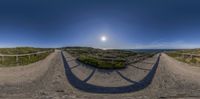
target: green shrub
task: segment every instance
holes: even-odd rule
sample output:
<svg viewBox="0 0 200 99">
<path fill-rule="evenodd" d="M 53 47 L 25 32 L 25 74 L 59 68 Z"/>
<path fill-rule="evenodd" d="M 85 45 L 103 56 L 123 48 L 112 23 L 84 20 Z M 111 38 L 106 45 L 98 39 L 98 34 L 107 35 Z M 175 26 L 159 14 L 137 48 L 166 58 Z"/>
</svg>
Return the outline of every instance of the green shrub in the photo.
<svg viewBox="0 0 200 99">
<path fill-rule="evenodd" d="M 16 59 L 16 57 L 11 56 L 13 57 L 9 56 L 8 57 L 4 57 L 4 61 L 2 61 L 2 65 L 11 66 L 15 66 L 13 65 L 17 64 Z"/>
<path fill-rule="evenodd" d="M 195 63 L 195 65 L 198 61 L 194 58 L 193 57 L 190 61 L 191 63 Z"/>
<path fill-rule="evenodd" d="M 98 68 L 109 69 L 116 69 L 125 68 L 125 61 L 123 60 L 118 60 L 114 61 L 116 60 L 110 61 L 111 60 L 108 61 L 96 58 L 96 57 L 81 55 L 78 59 L 79 61 L 84 63 Z"/>
<path fill-rule="evenodd" d="M 174 57 L 179 57 L 181 55 L 177 53 L 167 53 L 169 56 Z"/>
<path fill-rule="evenodd" d="M 115 68 L 113 69 L 121 68 L 125 68 L 128 63 L 132 63 L 131 59 L 132 60 L 136 60 L 134 58 L 141 60 L 151 57 L 156 54 L 154 53 L 141 53 L 125 50 L 115 50 L 111 49 L 105 50 L 92 48 L 76 47 L 72 47 L 70 48 L 66 48 L 65 50 L 74 57 L 78 57 L 78 60 L 86 64 L 88 64 L 98 68 L 110 69 Z"/>
</svg>

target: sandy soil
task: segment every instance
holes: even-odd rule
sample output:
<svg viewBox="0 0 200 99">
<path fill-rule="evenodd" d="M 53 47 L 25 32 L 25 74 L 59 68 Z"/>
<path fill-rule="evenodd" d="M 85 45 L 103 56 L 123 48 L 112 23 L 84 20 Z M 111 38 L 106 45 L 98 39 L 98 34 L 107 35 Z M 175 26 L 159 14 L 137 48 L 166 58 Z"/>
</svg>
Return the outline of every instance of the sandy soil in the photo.
<svg viewBox="0 0 200 99">
<path fill-rule="evenodd" d="M 164 54 L 161 55 L 160 59 L 151 83 L 144 83 L 150 80 L 147 78 L 151 76 L 146 77 L 149 73 L 152 74 L 153 67 L 156 62 L 158 56 L 151 58 L 137 64 L 133 64 L 126 69 L 117 71 L 107 72 L 109 71 L 99 70 L 95 69 L 76 62 L 68 53 L 64 53 L 64 58 L 59 50 L 50 55 L 45 59 L 39 62 L 24 67 L 6 68 L 0 68 L 0 99 L 113 99 L 111 98 L 120 99 L 183 99 L 200 99 L 200 68 L 191 66 L 187 64 L 179 62 L 176 60 Z M 102 91 L 95 90 L 90 88 L 108 88 L 108 90 L 112 91 L 114 90 L 109 89 L 115 87 L 124 87 L 129 85 L 128 92 L 131 87 L 136 88 L 141 87 L 145 88 L 135 91 L 131 89 L 130 90 L 134 92 L 120 93 L 97 93 Z M 78 78 L 80 80 L 75 79 L 75 84 L 79 84 L 85 87 L 85 90 L 93 90 L 98 92 L 87 92 L 83 89 L 75 88 L 73 84 L 70 83 L 73 77 Z M 145 76 L 147 80 L 141 81 Z M 71 78 L 70 73 L 74 75 Z M 92 87 L 89 85 L 97 85 Z M 142 83 L 143 85 L 139 85 Z M 78 87 L 82 88 L 81 86 Z"/>
</svg>

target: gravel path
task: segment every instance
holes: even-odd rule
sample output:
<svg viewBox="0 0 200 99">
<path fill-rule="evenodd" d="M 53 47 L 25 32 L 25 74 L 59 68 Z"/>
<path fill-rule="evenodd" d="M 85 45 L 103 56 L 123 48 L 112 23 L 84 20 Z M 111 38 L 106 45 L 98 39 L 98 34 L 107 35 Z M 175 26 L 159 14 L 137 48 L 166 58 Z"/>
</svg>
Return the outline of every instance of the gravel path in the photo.
<svg viewBox="0 0 200 99">
<path fill-rule="evenodd" d="M 200 79 L 197 78 L 200 78 L 200 72 L 200 68 L 189 66 L 188 64 L 180 62 L 170 57 L 163 53 L 160 61 L 160 65 L 157 73 L 158 75 L 155 79 L 155 83 L 158 83 L 158 86 L 157 86 L 159 90 L 157 93 L 160 97 L 165 98 L 180 98 L 195 99 L 199 99 L 200 97 Z"/>
<path fill-rule="evenodd" d="M 49 66 L 49 62 L 46 62 L 51 60 L 52 60 L 52 59 L 55 55 L 55 53 L 53 53 L 50 55 L 44 60 L 39 61 L 35 63 L 25 66 L 9 67 L 4 67 L 0 68 L 0 85 L 2 85 L 2 86 L 6 84 L 7 85 L 16 84 L 25 83 L 29 83 L 33 81 L 37 78 L 43 75 L 44 75 L 44 73 L 48 70 Z"/>
<path fill-rule="evenodd" d="M 30 65 L 31 66 L 18 67 L 12 68 L 10 69 L 1 68 L 1 71 L 4 71 L 4 69 L 7 71 L 9 70 L 13 71 L 11 72 L 4 72 L 4 75 L 9 74 L 11 75 L 7 76 L 3 76 L 11 80 L 8 81 L 14 80 L 12 81 L 14 82 L 7 84 L 9 83 L 4 83 L 4 84 L 0 86 L 0 99 L 59 99 L 64 96 L 64 94 L 68 89 L 66 85 L 67 85 L 66 77 L 64 73 L 64 69 L 62 59 L 60 53 L 60 51 L 56 51 L 50 55 L 45 59 L 41 61 Z M 33 79 L 30 81 L 25 81 L 28 79 Z M 18 73 L 22 75 L 14 75 L 17 74 Z M 12 73 L 14 71 L 16 72 L 14 74 Z M 34 66 L 35 66 L 35 68 L 31 67 Z M 5 79 L 6 78 L 2 78 L 0 79 Z M 0 82 L 4 82 L 2 80 Z M 35 73 L 32 75 L 30 74 Z M 23 72 L 22 74 L 20 73 Z M 23 79 L 20 78 L 22 77 Z"/>
<path fill-rule="evenodd" d="M 158 68 L 155 69 L 156 71 L 151 83 L 143 89 L 136 91 L 125 93 L 112 94 L 108 93 L 102 93 L 88 92 L 78 88 L 74 87 L 69 78 L 73 78 L 68 75 L 70 70 L 78 80 L 74 80 L 82 83 L 87 83 L 81 85 L 96 85 L 95 88 L 103 88 L 108 88 L 128 86 L 136 84 L 148 75 L 153 68 L 153 64 L 155 64 L 158 56 L 151 58 L 139 63 L 130 65 L 127 69 L 115 71 L 111 71 L 99 70 L 91 67 L 85 66 L 75 61 L 69 54 L 65 53 L 62 55 L 60 51 L 56 51 L 43 60 L 25 67 L 8 68 L 0 68 L 0 99 L 113 99 L 111 98 L 120 99 L 178 99 L 200 99 L 200 72 L 200 68 L 196 67 L 192 67 L 184 63 L 179 62 L 168 56 L 164 54 L 162 54 L 158 63 Z M 75 82 L 73 83 L 79 83 Z"/>
<path fill-rule="evenodd" d="M 152 71 L 152 67 L 155 63 L 157 59 L 157 55 L 153 58 L 151 60 L 153 59 L 154 63 L 152 64 L 147 63 L 143 62 L 136 64 L 132 64 L 125 69 L 119 70 L 110 70 L 96 69 L 90 66 L 87 66 L 83 64 L 79 63 L 78 63 L 74 60 L 70 60 L 74 58 L 73 57 L 67 53 L 63 53 L 66 58 L 65 58 L 67 63 L 65 67 L 67 68 L 66 70 L 68 78 L 71 82 L 70 82 L 73 86 L 78 88 L 84 91 L 97 93 L 121 93 L 130 92 L 138 90 L 145 88 L 148 83 L 148 79 L 150 82 L 151 78 L 149 76 L 147 80 L 146 78 L 144 77 L 153 75 L 149 72 Z M 77 65 L 77 64 L 79 65 L 75 68 L 72 67 Z M 144 70 L 147 68 L 149 68 L 148 70 Z M 68 73 L 71 72 L 73 73 Z M 145 68 L 144 66 L 145 64 Z"/>
</svg>

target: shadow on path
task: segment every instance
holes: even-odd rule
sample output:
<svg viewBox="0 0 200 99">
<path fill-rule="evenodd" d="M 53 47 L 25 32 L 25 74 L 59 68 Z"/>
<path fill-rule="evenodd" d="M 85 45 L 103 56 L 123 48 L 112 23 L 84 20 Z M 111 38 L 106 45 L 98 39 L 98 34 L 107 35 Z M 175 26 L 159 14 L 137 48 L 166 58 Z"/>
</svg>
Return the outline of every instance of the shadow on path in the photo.
<svg viewBox="0 0 200 99">
<path fill-rule="evenodd" d="M 138 67 L 132 64 L 133 65 L 129 65 L 132 67 L 143 70 L 148 71 L 153 70 L 151 69 L 147 69 Z"/>
<path fill-rule="evenodd" d="M 67 62 L 63 53 L 64 52 L 61 52 L 63 61 L 64 63 L 65 70 L 66 76 L 70 84 L 74 87 L 78 89 L 86 92 L 97 93 L 122 93 L 133 92 L 141 90 L 145 88 L 151 83 L 157 69 L 160 58 L 160 54 L 156 62 L 151 70 L 144 79 L 136 83 L 134 83 L 131 85 L 116 87 L 109 87 L 99 86 L 87 83 L 87 82 L 81 80 L 74 75 L 71 70 Z M 92 73 L 88 78 L 90 79 L 92 77 L 90 77 L 95 71 L 95 69 Z"/>
<path fill-rule="evenodd" d="M 139 83 L 137 82 L 132 80 L 126 77 L 118 71 L 116 71 L 117 74 L 125 80 L 131 83 Z"/>
<path fill-rule="evenodd" d="M 155 63 L 143 61 L 141 63 L 149 64 L 153 64 Z"/>
<path fill-rule="evenodd" d="M 89 76 L 84 80 L 83 81 L 83 82 L 87 82 L 94 74 L 96 70 L 97 69 L 93 69 L 93 70 Z"/>
<path fill-rule="evenodd" d="M 70 68 L 72 69 L 76 68 L 81 65 L 78 65 L 80 64 L 76 65 Z"/>
</svg>

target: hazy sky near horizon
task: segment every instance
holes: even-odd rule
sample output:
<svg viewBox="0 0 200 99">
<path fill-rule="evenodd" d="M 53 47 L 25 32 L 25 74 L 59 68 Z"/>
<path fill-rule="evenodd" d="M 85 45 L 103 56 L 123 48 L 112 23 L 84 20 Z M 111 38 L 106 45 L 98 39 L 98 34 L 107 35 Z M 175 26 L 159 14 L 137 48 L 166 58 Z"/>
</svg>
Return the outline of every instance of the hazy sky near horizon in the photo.
<svg viewBox="0 0 200 99">
<path fill-rule="evenodd" d="M 73 46 L 88 46 L 102 48 L 195 48 L 200 47 L 200 1 L 196 0 L 53 0 L 0 0 L 0 47 L 30 46 L 39 47 L 50 47 Z M 107 36 L 107 42 L 101 42 L 100 37 L 102 36 Z"/>
</svg>

